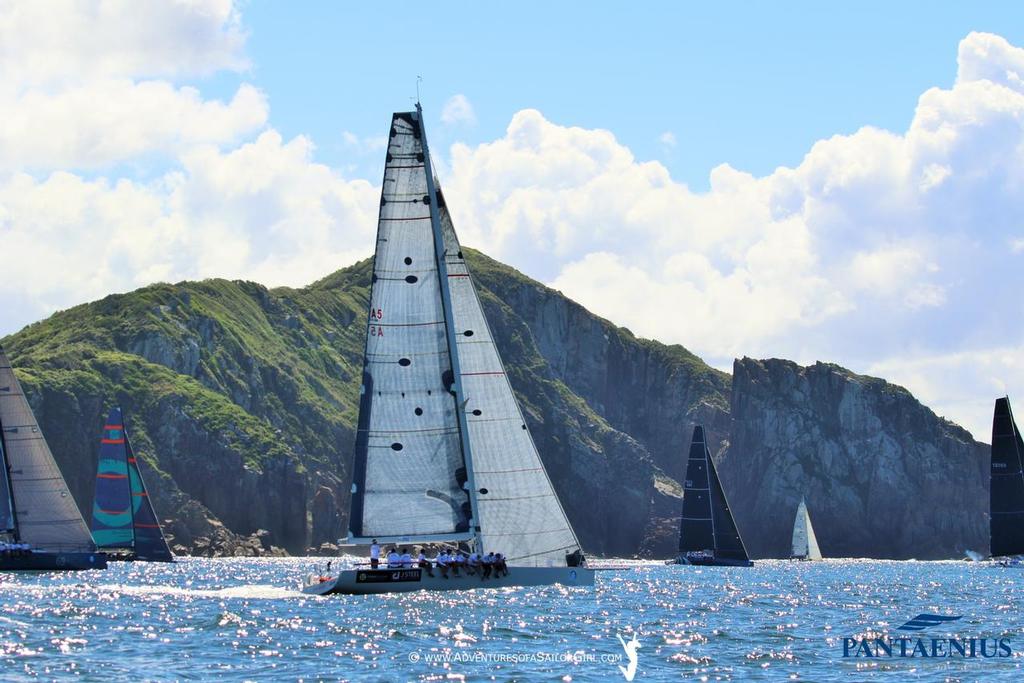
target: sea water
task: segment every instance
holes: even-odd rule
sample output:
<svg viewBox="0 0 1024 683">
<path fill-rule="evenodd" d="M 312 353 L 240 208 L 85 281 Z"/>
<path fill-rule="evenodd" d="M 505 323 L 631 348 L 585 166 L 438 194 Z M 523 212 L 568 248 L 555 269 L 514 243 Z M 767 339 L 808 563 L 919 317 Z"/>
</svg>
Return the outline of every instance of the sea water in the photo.
<svg viewBox="0 0 1024 683">
<path fill-rule="evenodd" d="M 759 562 L 752 568 L 703 568 L 629 562 L 627 570 L 599 572 L 594 590 L 553 587 L 366 596 L 305 597 L 298 589 L 300 581 L 327 561 L 306 559 L 185 559 L 175 564 L 112 563 L 107 571 L 37 574 L 0 574 L 0 676 L 4 681 L 72 678 L 80 680 L 286 680 L 427 681 L 478 680 L 623 681 L 696 680 L 1021 680 L 1024 649 L 1024 569 L 1001 569 L 970 562 L 784 561 Z M 918 638 L 928 651 L 935 639 L 943 651 L 949 639 L 993 643 L 1002 638 L 1010 649 L 1010 656 L 934 657 L 912 652 Z M 868 656 L 850 644 L 879 638 L 910 639 L 912 656 Z M 922 613 L 962 617 L 921 631 L 899 631 L 900 625 Z M 636 654 L 632 671 L 624 643 Z"/>
</svg>

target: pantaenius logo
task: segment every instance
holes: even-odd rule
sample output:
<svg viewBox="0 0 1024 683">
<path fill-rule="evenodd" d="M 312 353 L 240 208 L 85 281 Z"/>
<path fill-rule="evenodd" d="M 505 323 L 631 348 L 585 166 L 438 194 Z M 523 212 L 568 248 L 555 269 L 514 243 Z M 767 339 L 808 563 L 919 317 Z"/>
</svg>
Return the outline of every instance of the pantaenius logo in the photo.
<svg viewBox="0 0 1024 683">
<path fill-rule="evenodd" d="M 1012 656 L 1011 644 L 1008 638 L 971 637 L 946 637 L 942 638 L 913 636 L 909 635 L 904 636 L 854 637 L 843 637 L 843 658 L 952 658 L 961 659 L 990 658 L 1003 658 Z M 962 615 L 925 614 L 920 614 L 898 627 L 896 631 L 921 632 L 930 628 L 960 620 Z"/>
</svg>

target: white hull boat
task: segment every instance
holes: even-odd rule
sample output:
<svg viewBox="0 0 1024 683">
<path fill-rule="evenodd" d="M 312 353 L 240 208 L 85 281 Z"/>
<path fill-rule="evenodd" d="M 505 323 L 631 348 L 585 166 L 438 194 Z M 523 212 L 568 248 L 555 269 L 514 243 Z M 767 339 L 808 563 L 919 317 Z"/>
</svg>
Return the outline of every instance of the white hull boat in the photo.
<svg viewBox="0 0 1024 683">
<path fill-rule="evenodd" d="M 450 575 L 445 579 L 435 568 L 433 577 L 420 568 L 406 569 L 358 569 L 343 570 L 335 577 L 310 577 L 301 589 L 303 593 L 314 595 L 345 594 L 372 594 L 429 590 L 464 590 L 535 586 L 559 584 L 569 587 L 593 587 L 595 570 L 584 567 L 511 567 L 508 575 L 483 579 L 478 575 L 470 575 L 462 572 L 457 576 Z"/>
</svg>

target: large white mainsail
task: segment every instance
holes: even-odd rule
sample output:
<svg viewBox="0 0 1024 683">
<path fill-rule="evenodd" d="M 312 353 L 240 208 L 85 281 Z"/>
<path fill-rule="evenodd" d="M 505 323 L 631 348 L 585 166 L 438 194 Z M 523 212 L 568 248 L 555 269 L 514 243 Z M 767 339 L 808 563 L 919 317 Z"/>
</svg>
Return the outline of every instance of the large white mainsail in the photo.
<svg viewBox="0 0 1024 683">
<path fill-rule="evenodd" d="M 2 447 L 9 473 L 10 494 L 12 494 L 15 526 L 20 540 L 31 545 L 34 549 L 89 552 L 95 549 L 92 537 L 42 434 L 6 353 L 0 347 L 0 428 L 2 432 Z"/>
<path fill-rule="evenodd" d="M 804 498 L 802 498 L 795 517 L 792 541 L 792 557 L 813 560 L 821 560 L 822 557 L 810 519 Z"/>
<path fill-rule="evenodd" d="M 428 196 L 422 130 L 414 113 L 394 114 L 383 181 L 370 299 L 354 469 L 349 541 L 358 543 L 361 539 L 400 540 L 455 540 L 472 538 L 470 500 L 462 486 L 466 472 L 454 397 L 450 391 L 453 375 Z"/>
<path fill-rule="evenodd" d="M 503 553 L 515 566 L 562 566 L 580 547 L 545 470 L 507 378 L 430 163 L 419 107 L 416 112 L 394 114 L 386 165 L 374 269 L 354 475 L 350 541 L 362 542 L 371 537 L 412 541 L 459 537 L 474 538 L 478 549 Z"/>
</svg>

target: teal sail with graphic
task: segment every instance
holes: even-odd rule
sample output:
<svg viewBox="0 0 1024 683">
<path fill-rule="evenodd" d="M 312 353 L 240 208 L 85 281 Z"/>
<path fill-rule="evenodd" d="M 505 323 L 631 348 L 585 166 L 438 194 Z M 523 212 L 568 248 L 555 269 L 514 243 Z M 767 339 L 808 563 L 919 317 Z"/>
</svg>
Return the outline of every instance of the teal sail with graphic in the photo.
<svg viewBox="0 0 1024 683">
<path fill-rule="evenodd" d="M 98 547 L 111 550 L 122 549 L 130 550 L 132 559 L 147 561 L 174 561 L 164 537 L 151 502 L 126 430 L 121 409 L 115 406 L 111 411 L 104 427 L 98 464 L 93 512 L 92 532 Z"/>
<path fill-rule="evenodd" d="M 131 549 L 134 545 L 132 495 L 129 477 L 127 449 L 121 410 L 115 407 L 110 413 L 103 428 L 98 461 L 92 516 L 92 536 L 100 549 Z"/>
</svg>

